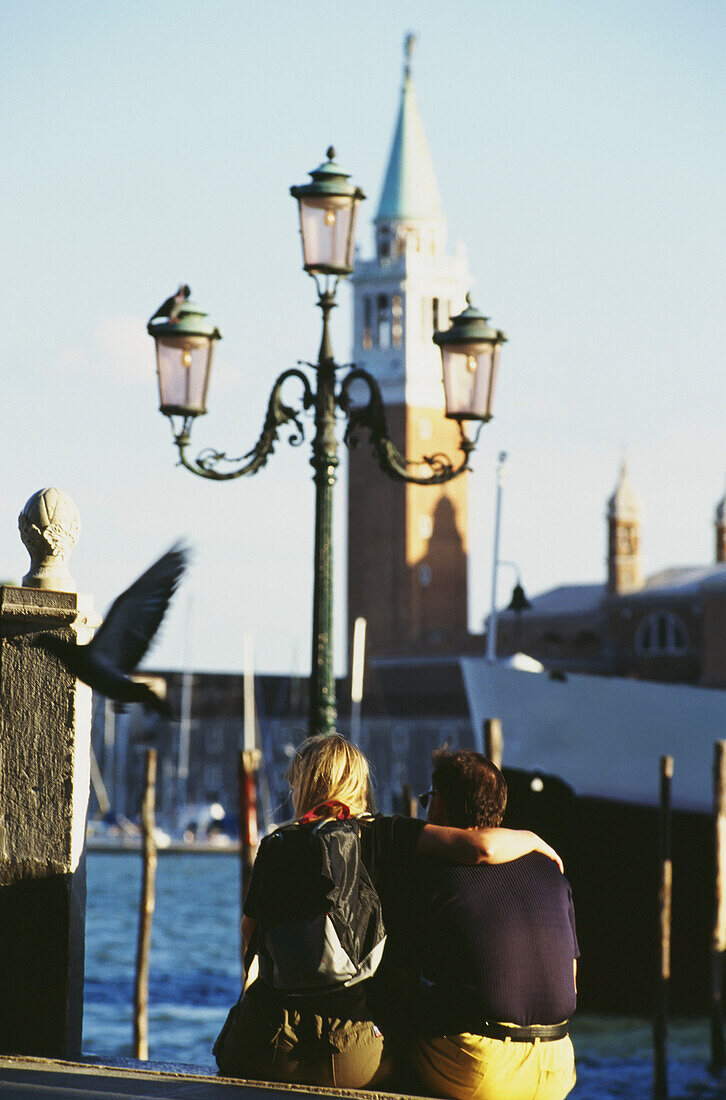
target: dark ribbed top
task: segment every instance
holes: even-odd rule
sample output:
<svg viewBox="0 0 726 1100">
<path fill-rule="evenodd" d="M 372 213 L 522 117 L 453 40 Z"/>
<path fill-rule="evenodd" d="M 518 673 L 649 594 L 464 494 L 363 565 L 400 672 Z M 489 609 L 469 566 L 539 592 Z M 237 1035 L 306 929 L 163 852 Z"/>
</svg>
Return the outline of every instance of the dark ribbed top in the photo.
<svg viewBox="0 0 726 1100">
<path fill-rule="evenodd" d="M 521 1025 L 556 1023 L 572 1016 L 576 1000 L 573 976 L 573 959 L 579 956 L 570 884 L 553 861 L 536 852 L 509 863 L 469 867 L 419 862 L 427 899 L 424 936 L 425 949 L 424 976 L 434 984 L 430 1007 L 433 1030 L 439 1033 L 468 1031 L 476 1033 L 476 1019 L 510 1022 Z"/>
</svg>

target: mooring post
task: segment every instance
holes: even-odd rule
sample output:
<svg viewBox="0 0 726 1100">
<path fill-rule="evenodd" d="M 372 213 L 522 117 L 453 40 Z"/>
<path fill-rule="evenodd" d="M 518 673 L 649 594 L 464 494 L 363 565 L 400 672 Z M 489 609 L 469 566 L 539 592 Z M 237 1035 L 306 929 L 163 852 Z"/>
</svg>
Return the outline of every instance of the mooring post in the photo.
<svg viewBox="0 0 726 1100">
<path fill-rule="evenodd" d="M 261 760 L 261 751 L 257 749 L 244 749 L 239 751 L 238 762 L 239 837 L 240 843 L 240 918 L 244 911 L 244 904 L 254 864 L 258 841 L 257 786 L 256 782 Z M 244 979 L 244 943 L 240 935 L 242 972 Z"/>
<path fill-rule="evenodd" d="M 503 743 L 501 722 L 498 718 L 484 719 L 484 754 L 491 763 L 501 770 L 503 754 Z"/>
<path fill-rule="evenodd" d="M 714 744 L 714 764 L 713 769 L 714 791 L 715 862 L 715 910 L 711 952 L 711 1072 L 718 1076 L 726 1067 L 726 1054 L 724 1044 L 723 987 L 724 959 L 726 955 L 726 741 L 719 741 Z"/>
<path fill-rule="evenodd" d="M 155 835 L 155 821 L 157 750 L 149 747 L 145 753 L 145 776 L 141 815 L 142 837 L 142 882 L 140 904 L 134 993 L 134 1057 L 140 1060 L 148 1060 L 148 1007 L 149 965 L 153 916 L 155 905 L 155 886 L 157 863 L 157 847 Z"/>
<path fill-rule="evenodd" d="M 417 796 L 413 793 L 410 783 L 404 782 L 401 787 L 401 812 L 402 816 L 412 818 L 417 818 L 418 814 L 418 801 Z"/>
<path fill-rule="evenodd" d="M 84 851 L 90 772 L 91 694 L 54 656 L 32 643 L 40 632 L 56 632 L 69 639 L 87 642 L 97 621 L 90 598 L 77 595 L 64 561 L 78 535 L 80 523 L 73 501 L 55 489 L 45 489 L 30 498 L 19 518 L 20 533 L 31 555 L 31 569 L 20 587 L 0 586 L 0 1048 L 1 1052 L 61 1058 L 76 1057 L 81 1053 L 86 889 Z"/>
<path fill-rule="evenodd" d="M 671 784 L 673 773 L 673 756 L 662 756 L 660 764 L 659 854 L 660 860 L 659 916 L 660 944 L 659 958 L 660 963 L 657 987 L 654 1029 L 654 1076 L 653 1095 L 656 1100 L 664 1100 L 668 1095 L 667 1066 L 668 1008 L 671 965 L 672 879 L 671 831 Z"/>
</svg>

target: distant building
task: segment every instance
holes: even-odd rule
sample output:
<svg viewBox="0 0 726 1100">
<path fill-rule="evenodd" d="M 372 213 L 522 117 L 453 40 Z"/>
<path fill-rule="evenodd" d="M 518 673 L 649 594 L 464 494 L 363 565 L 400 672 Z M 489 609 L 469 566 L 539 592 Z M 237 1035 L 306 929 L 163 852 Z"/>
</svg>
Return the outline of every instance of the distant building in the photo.
<svg viewBox="0 0 726 1100">
<path fill-rule="evenodd" d="M 504 657 L 521 650 L 541 661 L 547 668 L 634 677 L 651 681 L 691 683 L 726 688 L 726 498 L 718 503 L 715 514 L 715 562 L 711 565 L 668 568 L 644 579 L 640 559 L 641 510 L 623 462 L 617 485 L 607 504 L 607 580 L 602 584 L 560 586 L 531 599 L 532 609 L 521 613 L 501 610 L 497 616 L 497 656 Z"/>
<path fill-rule="evenodd" d="M 167 682 L 167 696 L 176 720 L 168 721 L 134 704 L 120 712 L 102 697 L 94 699 L 93 748 L 100 778 L 113 812 L 132 819 L 138 817 L 142 799 L 144 746 L 153 745 L 158 750 L 157 810 L 161 823 L 177 825 L 180 811 L 188 823 L 191 810 L 219 802 L 229 815 L 237 812 L 237 764 L 243 741 L 244 686 L 241 674 L 157 672 Z M 414 794 L 429 787 L 430 752 L 447 740 L 452 746 L 471 746 L 473 737 L 458 658 L 424 659 L 425 675 L 420 660 L 381 661 L 369 669 L 360 745 L 370 757 L 382 808 L 397 811 L 404 783 L 410 785 Z M 261 822 L 287 820 L 292 812 L 285 776 L 293 751 L 307 733 L 308 679 L 299 677 L 259 675 L 254 682 L 258 746 L 264 750 L 264 764 L 258 784 Z M 350 682 L 339 679 L 336 686 L 340 716 L 337 728 L 347 737 L 350 730 Z M 99 812 L 98 778 L 91 796 L 91 814 Z"/>
</svg>

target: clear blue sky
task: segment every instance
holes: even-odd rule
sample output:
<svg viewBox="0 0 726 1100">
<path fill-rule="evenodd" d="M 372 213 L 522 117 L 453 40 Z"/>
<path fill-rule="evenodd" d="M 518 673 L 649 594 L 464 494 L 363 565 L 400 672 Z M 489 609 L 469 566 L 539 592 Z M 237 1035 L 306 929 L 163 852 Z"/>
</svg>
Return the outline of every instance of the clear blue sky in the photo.
<svg viewBox="0 0 726 1100">
<path fill-rule="evenodd" d="M 196 561 L 149 662 L 155 666 L 239 669 L 243 630 L 252 630 L 262 671 L 309 670 L 313 495 L 307 452 L 283 446 L 261 475 L 226 485 L 210 485 L 175 467 L 168 426 L 157 410 L 153 350 L 144 322 L 166 296 L 184 280 L 223 331 L 206 417 L 195 426 L 195 442 L 242 454 L 257 439 L 271 383 L 279 371 L 316 354 L 320 331 L 312 284 L 302 271 L 291 184 L 303 182 L 333 141 L 339 161 L 368 193 L 358 239 L 365 256 L 372 250 L 371 229 L 397 108 L 403 34 L 419 33 L 413 72 L 451 236 L 467 245 L 476 302 L 508 334 L 495 419 L 484 431 L 471 482 L 470 624 L 477 629 L 488 609 L 496 453 L 510 451 L 500 553 L 519 563 L 527 591 L 604 577 L 604 509 L 624 453 L 644 508 L 644 569 L 711 561 L 713 507 L 726 487 L 725 260 L 726 6 L 712 0 L 449 0 L 448 5 L 395 2 L 126 1 L 122 3 L 24 0 L 0 11 L 0 164 L 2 288 L 2 450 L 0 575 L 19 580 L 28 564 L 16 530 L 16 514 L 35 489 L 55 484 L 75 498 L 85 526 L 70 569 L 100 610 L 177 536 L 188 535 Z M 344 668 L 345 466 L 336 495 L 337 668 Z M 345 289 L 333 336 L 339 362 L 350 356 L 349 292 Z M 502 573 L 502 599 L 512 578 Z"/>
</svg>

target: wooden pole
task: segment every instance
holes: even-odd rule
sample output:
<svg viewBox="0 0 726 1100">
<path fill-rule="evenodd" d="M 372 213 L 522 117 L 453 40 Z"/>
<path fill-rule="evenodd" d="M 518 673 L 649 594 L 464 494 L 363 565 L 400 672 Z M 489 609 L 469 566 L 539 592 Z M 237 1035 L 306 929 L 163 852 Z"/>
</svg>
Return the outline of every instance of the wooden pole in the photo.
<svg viewBox="0 0 726 1100">
<path fill-rule="evenodd" d="M 413 818 L 417 818 L 418 814 L 418 802 L 417 798 L 413 793 L 409 783 L 403 783 L 401 789 L 401 810 L 402 816 Z"/>
<path fill-rule="evenodd" d="M 503 743 L 501 722 L 498 718 L 484 719 L 484 745 L 485 749 L 484 754 L 491 763 L 501 770 L 502 764 Z"/>
<path fill-rule="evenodd" d="M 149 747 L 145 754 L 145 780 L 141 819 L 143 864 L 134 995 L 134 1057 L 140 1060 L 148 1060 L 148 994 L 149 962 L 153 913 L 155 906 L 155 883 L 157 863 L 157 848 L 154 834 L 157 760 L 157 750 Z"/>
<path fill-rule="evenodd" d="M 261 758 L 260 749 L 244 749 L 239 752 L 238 761 L 238 793 L 240 849 L 240 919 L 244 912 L 244 903 L 249 885 L 258 843 L 257 793 L 256 778 Z M 244 979 L 244 943 L 240 935 L 240 946 L 243 981 Z"/>
<path fill-rule="evenodd" d="M 660 763 L 660 805 L 659 828 L 660 884 L 659 894 L 660 940 L 660 965 L 657 986 L 654 1028 L 654 1073 L 653 1096 L 656 1100 L 664 1100 L 668 1095 L 667 1066 L 668 1002 L 671 968 L 672 879 L 671 830 L 671 784 L 673 773 L 673 756 L 662 756 Z"/>
<path fill-rule="evenodd" d="M 715 853 L 715 913 L 711 955 L 711 1072 L 718 1076 L 726 1066 L 726 1054 L 724 1045 L 723 990 L 724 959 L 726 952 L 726 741 L 719 741 L 714 744 L 714 765 L 713 769 L 714 787 Z"/>
<path fill-rule="evenodd" d="M 365 618 L 359 616 L 355 621 L 354 627 L 351 669 L 351 715 L 350 738 L 351 743 L 360 747 L 361 743 L 361 709 L 364 679 L 365 655 L 365 643 L 367 623 Z"/>
</svg>

